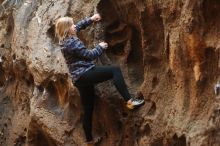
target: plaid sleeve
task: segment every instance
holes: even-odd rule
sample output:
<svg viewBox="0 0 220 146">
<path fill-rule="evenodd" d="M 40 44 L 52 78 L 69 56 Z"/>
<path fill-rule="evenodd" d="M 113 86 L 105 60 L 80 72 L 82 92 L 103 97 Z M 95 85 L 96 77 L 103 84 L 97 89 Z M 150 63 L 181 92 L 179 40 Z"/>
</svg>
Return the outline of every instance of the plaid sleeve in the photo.
<svg viewBox="0 0 220 146">
<path fill-rule="evenodd" d="M 84 29 L 90 25 L 91 23 L 92 25 L 93 20 L 92 22 L 91 18 L 88 18 L 88 17 L 78 22 L 76 25 L 77 32 L 78 32 L 83 29 Z"/>
<path fill-rule="evenodd" d="M 78 55 L 87 59 L 93 60 L 97 58 L 102 54 L 104 49 L 99 45 L 98 45 L 94 48 L 90 50 L 86 48 L 84 44 L 79 40 L 74 41 L 76 42 L 72 42 L 71 48 L 75 51 Z"/>
</svg>

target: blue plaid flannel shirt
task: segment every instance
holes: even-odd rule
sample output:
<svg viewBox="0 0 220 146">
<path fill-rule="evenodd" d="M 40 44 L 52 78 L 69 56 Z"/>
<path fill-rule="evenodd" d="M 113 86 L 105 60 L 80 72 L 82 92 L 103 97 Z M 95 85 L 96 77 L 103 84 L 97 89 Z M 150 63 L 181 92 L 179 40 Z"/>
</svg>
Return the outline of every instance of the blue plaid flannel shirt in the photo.
<svg viewBox="0 0 220 146">
<path fill-rule="evenodd" d="M 94 67 L 95 67 L 95 64 L 93 62 L 93 60 L 99 57 L 102 53 L 104 49 L 99 45 L 98 45 L 93 49 L 90 50 L 86 48 L 82 41 L 77 37 L 75 36 L 67 38 L 62 42 L 61 46 L 62 48 L 61 50 L 66 62 L 71 75 L 74 83 L 79 79 L 82 74 L 91 69 Z M 90 18 L 86 18 L 76 24 L 76 26 L 77 32 L 78 32 L 83 29 L 84 29 L 92 23 L 92 21 Z"/>
</svg>

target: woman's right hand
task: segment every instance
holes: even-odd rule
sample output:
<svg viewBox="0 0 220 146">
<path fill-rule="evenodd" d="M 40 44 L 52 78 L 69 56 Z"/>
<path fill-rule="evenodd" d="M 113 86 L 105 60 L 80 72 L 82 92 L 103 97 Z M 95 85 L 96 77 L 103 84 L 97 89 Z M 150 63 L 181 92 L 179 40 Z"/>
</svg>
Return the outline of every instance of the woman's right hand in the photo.
<svg viewBox="0 0 220 146">
<path fill-rule="evenodd" d="M 108 44 L 106 42 L 102 42 L 98 44 L 103 48 L 106 49 L 108 48 Z"/>
</svg>

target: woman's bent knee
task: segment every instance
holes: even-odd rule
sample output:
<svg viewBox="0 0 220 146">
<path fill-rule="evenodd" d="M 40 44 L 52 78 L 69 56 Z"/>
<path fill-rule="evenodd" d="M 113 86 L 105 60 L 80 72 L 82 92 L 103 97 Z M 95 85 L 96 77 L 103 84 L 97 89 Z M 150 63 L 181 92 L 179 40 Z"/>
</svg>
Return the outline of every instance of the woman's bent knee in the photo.
<svg viewBox="0 0 220 146">
<path fill-rule="evenodd" d="M 112 67 L 113 71 L 120 72 L 121 72 L 121 70 L 119 66 L 115 65 L 113 66 Z"/>
</svg>

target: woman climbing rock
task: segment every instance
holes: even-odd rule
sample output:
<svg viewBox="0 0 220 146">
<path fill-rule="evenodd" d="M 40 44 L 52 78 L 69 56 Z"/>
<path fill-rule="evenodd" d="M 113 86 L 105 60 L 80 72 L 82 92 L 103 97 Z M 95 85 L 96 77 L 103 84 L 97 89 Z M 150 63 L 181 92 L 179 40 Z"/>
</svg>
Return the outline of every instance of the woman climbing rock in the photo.
<svg viewBox="0 0 220 146">
<path fill-rule="evenodd" d="M 92 116 L 94 104 L 95 92 L 94 86 L 99 83 L 112 79 L 114 84 L 118 91 L 124 99 L 126 101 L 126 105 L 128 109 L 134 109 L 139 107 L 144 104 L 144 100 L 131 97 L 128 90 L 126 85 L 121 71 L 118 66 L 96 66 L 92 61 L 97 58 L 108 48 L 108 43 L 104 42 L 99 43 L 94 49 L 89 50 L 77 36 L 77 32 L 85 28 L 94 22 L 97 22 L 101 20 L 100 14 L 94 14 L 92 17 L 86 18 L 74 25 L 73 19 L 69 17 L 63 17 L 58 19 L 56 23 L 55 29 L 56 35 L 62 48 L 61 50 L 63 55 L 65 59 L 70 73 L 72 78 L 73 84 L 78 88 L 80 95 L 84 111 L 83 122 L 83 128 L 85 133 L 87 145 L 90 146 L 94 145 L 97 142 L 93 139 L 92 132 Z"/>
</svg>

